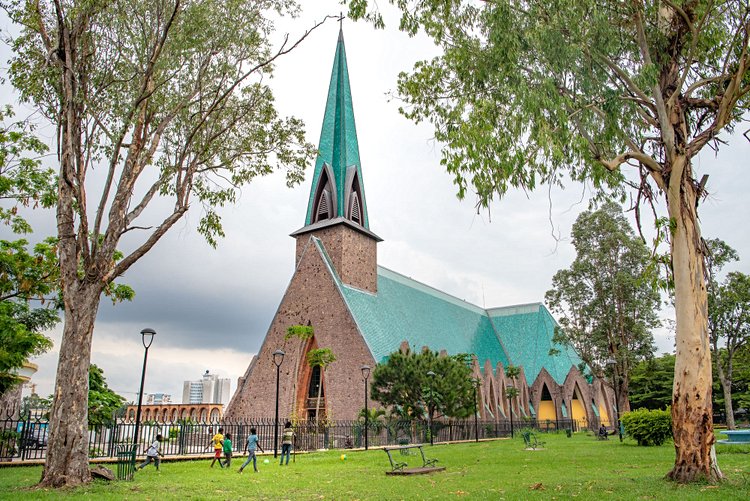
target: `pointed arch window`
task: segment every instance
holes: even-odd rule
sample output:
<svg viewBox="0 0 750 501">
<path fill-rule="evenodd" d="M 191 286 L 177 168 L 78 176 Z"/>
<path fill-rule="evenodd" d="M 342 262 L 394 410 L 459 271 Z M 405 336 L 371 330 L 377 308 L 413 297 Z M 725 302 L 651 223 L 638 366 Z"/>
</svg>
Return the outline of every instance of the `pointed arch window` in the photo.
<svg viewBox="0 0 750 501">
<path fill-rule="evenodd" d="M 358 195 L 356 191 L 351 194 L 350 201 L 350 209 L 349 207 L 350 220 L 362 226 L 362 219 L 361 208 Z"/>
<path fill-rule="evenodd" d="M 337 210 L 337 202 L 334 187 L 334 181 L 332 181 L 332 174 L 328 165 L 325 163 L 318 182 L 315 194 L 312 217 L 313 223 L 323 220 L 335 218 Z"/>
<path fill-rule="evenodd" d="M 363 196 L 358 172 L 356 165 L 348 166 L 346 180 L 346 193 L 345 197 L 346 209 L 346 217 L 351 221 L 361 226 L 365 224 Z"/>
<path fill-rule="evenodd" d="M 315 217 L 315 221 L 323 220 L 330 218 L 330 193 L 328 190 L 324 189 L 319 200 L 317 209 Z"/>
<path fill-rule="evenodd" d="M 321 383 L 321 366 L 314 366 L 311 371 L 310 380 L 308 390 L 308 398 L 318 398 L 318 389 Z M 322 387 L 320 394 L 321 398 L 325 396 L 324 389 Z"/>
</svg>

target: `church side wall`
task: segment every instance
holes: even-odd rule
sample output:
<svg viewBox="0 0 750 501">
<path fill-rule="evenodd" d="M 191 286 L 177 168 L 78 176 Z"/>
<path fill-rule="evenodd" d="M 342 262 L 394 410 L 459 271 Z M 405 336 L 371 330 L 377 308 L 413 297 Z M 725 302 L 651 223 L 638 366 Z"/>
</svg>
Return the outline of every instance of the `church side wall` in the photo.
<svg viewBox="0 0 750 501">
<path fill-rule="evenodd" d="M 360 368 L 363 364 L 374 367 L 375 362 L 367 346 L 359 332 L 316 246 L 310 243 L 298 259 L 298 267 L 283 298 L 267 334 L 252 372 L 243 387 L 239 389 L 225 415 L 229 418 L 273 417 L 275 409 L 276 373 L 272 353 L 279 348 L 286 353 L 280 369 L 279 419 L 284 420 L 290 418 L 295 410 L 295 399 L 299 392 L 298 383 L 306 372 L 305 348 L 307 344 L 296 338 L 285 339 L 286 331 L 289 326 L 298 324 L 305 325 L 309 322 L 314 328 L 316 345 L 321 348 L 330 348 L 338 360 L 329 366 L 324 376 L 325 401 L 329 418 L 337 420 L 355 419 L 364 402 L 364 388 Z M 309 242 L 309 236 L 299 238 Z"/>
</svg>

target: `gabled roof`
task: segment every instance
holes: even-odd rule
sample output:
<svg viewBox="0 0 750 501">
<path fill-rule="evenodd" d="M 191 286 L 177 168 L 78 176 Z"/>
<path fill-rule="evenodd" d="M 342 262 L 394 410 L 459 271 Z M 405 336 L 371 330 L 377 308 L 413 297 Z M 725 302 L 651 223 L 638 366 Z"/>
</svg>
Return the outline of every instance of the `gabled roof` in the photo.
<svg viewBox="0 0 750 501">
<path fill-rule="evenodd" d="M 545 306 L 540 303 L 528 304 L 488 309 L 487 312 L 497 333 L 502 341 L 507 353 L 513 364 L 523 366 L 527 379 L 530 386 L 543 367 L 558 384 L 563 384 L 571 367 L 577 365 L 582 362 L 578 356 L 571 348 L 553 343 L 553 337 L 557 323 Z M 556 354 L 550 356 L 550 349 L 556 349 Z"/>
<path fill-rule="evenodd" d="M 363 216 L 362 226 L 369 230 L 369 223 L 361 167 L 346 56 L 342 31 L 340 31 L 335 54 L 324 117 L 318 147 L 319 151 L 316 162 L 306 216 L 305 226 L 312 224 L 316 191 L 327 164 L 332 174 L 332 182 L 335 186 L 336 216 L 345 214 L 347 175 L 352 176 L 352 169 L 356 170 L 362 199 L 360 202 Z"/>
<path fill-rule="evenodd" d="M 488 359 L 494 369 L 500 361 L 505 368 L 510 364 L 523 366 L 529 386 L 533 383 L 543 366 L 559 384 L 563 384 L 572 365 L 578 364 L 580 360 L 571 349 L 552 343 L 556 321 L 541 303 L 486 310 L 378 265 L 377 295 L 342 283 L 321 241 L 313 238 L 352 316 L 376 361 L 381 363 L 406 340 L 413 350 L 420 350 L 424 345 L 435 351 L 446 350 L 449 355 L 464 353 L 475 354 L 482 368 Z M 548 354 L 553 347 L 560 352 L 556 355 Z"/>
</svg>

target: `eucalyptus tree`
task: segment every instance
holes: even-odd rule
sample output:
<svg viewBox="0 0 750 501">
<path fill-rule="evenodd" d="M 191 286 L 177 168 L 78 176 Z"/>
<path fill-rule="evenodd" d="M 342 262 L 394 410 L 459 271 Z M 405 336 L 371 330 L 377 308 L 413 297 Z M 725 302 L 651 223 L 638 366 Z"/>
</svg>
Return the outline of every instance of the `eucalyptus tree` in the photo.
<svg viewBox="0 0 750 501">
<path fill-rule="evenodd" d="M 732 381 L 734 374 L 734 361 L 736 353 L 747 341 L 746 325 L 748 312 L 745 311 L 749 305 L 744 304 L 747 298 L 743 298 L 743 274 L 735 275 L 730 284 L 720 282 L 719 274 L 728 263 L 740 260 L 735 249 L 722 240 L 714 237 L 705 241 L 707 253 L 706 259 L 708 308 L 708 326 L 711 343 L 714 366 L 716 370 L 715 376 L 722 390 L 724 407 L 727 425 L 731 430 L 735 427 L 733 411 L 732 392 Z"/>
<path fill-rule="evenodd" d="M 87 377 L 95 318 L 102 293 L 108 292 L 115 277 L 125 274 L 192 208 L 202 211 L 197 229 L 213 247 L 224 234 L 218 208 L 235 201 L 239 189 L 257 176 L 268 174 L 278 167 L 286 168 L 288 185 L 298 183 L 315 150 L 305 139 L 301 120 L 279 117 L 267 82 L 278 59 L 293 50 L 310 32 L 296 40 L 274 35 L 274 16 L 297 15 L 299 8 L 293 0 L 91 0 L 4 0 L 1 5 L 20 28 L 20 35 L 13 40 L 10 79 L 22 99 L 36 107 L 57 133 L 58 177 L 56 211 L 60 281 L 64 304 L 64 324 L 50 424 L 49 444 L 41 485 L 58 487 L 88 482 Z M 118 261 L 116 248 L 125 237 L 130 251 Z"/>
<path fill-rule="evenodd" d="M 546 299 L 553 312 L 557 314 L 561 327 L 555 332 L 555 341 L 571 346 L 586 364 L 602 377 L 605 371 L 613 370 L 619 395 L 618 409 L 629 410 L 628 392 L 630 371 L 635 364 L 651 356 L 655 350 L 652 329 L 660 325 L 657 313 L 661 297 L 654 285 L 657 279 L 654 263 L 646 246 L 636 235 L 624 216 L 620 206 L 610 201 L 596 211 L 586 211 L 580 214 L 572 228 L 572 243 L 576 250 L 576 258 L 568 269 L 559 270 L 552 279 L 552 289 L 546 293 Z"/>
<path fill-rule="evenodd" d="M 702 243 L 697 205 L 706 194 L 705 178 L 696 173 L 692 160 L 707 146 L 718 149 L 750 108 L 749 4 L 744 0 L 646 0 L 625 2 L 614 0 L 495 0 L 491 1 L 389 0 L 402 10 L 400 27 L 411 35 L 423 30 L 443 52 L 434 59 L 417 62 L 411 74 L 403 73 L 398 82 L 403 114 L 416 121 L 430 121 L 434 126 L 436 139 L 443 144 L 442 163 L 454 177 L 460 198 L 474 190 L 481 208 L 511 188 L 534 189 L 539 183 L 564 184 L 569 180 L 584 181 L 599 193 L 612 192 L 623 197 L 630 191 L 636 204 L 665 202 L 667 215 L 661 237 L 669 241 L 671 259 L 666 260 L 674 287 L 676 316 L 676 359 L 672 411 L 676 462 L 668 477 L 678 482 L 722 478 L 711 449 L 714 443 L 711 401 L 711 370 Z M 349 0 L 350 16 L 371 18 L 377 26 L 384 24 L 375 1 Z"/>
<path fill-rule="evenodd" d="M 730 272 L 725 280 L 716 288 L 711 290 L 712 294 L 709 297 L 709 320 L 717 379 L 719 380 L 723 393 L 723 397 L 726 416 L 726 423 L 729 429 L 735 429 L 732 389 L 734 382 L 734 371 L 737 352 L 750 344 L 750 276 L 740 272 Z"/>
</svg>

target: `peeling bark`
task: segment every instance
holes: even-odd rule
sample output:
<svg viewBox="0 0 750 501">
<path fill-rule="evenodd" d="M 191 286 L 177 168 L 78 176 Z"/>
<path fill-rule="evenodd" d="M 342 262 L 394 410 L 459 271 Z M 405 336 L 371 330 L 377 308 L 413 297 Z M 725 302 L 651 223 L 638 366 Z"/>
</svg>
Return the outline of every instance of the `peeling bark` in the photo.
<svg viewBox="0 0 750 501">
<path fill-rule="evenodd" d="M 675 285 L 676 333 L 676 358 L 672 408 L 673 434 L 676 454 L 674 468 L 667 474 L 668 478 L 680 483 L 687 483 L 702 479 L 712 482 L 718 481 L 722 475 L 711 452 L 715 439 L 713 431 L 711 359 L 708 324 L 707 295 L 700 234 L 696 210 L 696 194 L 690 181 L 692 177 L 688 159 L 684 156 L 677 156 L 673 164 L 674 177 L 670 179 L 667 200 L 672 229 L 672 265 Z"/>
</svg>

